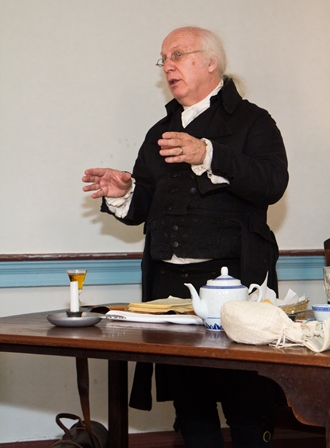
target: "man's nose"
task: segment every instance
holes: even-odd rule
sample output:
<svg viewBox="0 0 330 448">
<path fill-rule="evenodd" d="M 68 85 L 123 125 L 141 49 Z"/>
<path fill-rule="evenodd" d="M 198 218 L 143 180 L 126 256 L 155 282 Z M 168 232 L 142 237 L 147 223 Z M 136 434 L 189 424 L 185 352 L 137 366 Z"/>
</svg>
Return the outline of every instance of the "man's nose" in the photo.
<svg viewBox="0 0 330 448">
<path fill-rule="evenodd" d="M 165 61 L 163 68 L 164 72 L 167 73 L 170 71 L 174 70 L 176 67 L 175 63 L 172 59 L 168 58 Z"/>
</svg>

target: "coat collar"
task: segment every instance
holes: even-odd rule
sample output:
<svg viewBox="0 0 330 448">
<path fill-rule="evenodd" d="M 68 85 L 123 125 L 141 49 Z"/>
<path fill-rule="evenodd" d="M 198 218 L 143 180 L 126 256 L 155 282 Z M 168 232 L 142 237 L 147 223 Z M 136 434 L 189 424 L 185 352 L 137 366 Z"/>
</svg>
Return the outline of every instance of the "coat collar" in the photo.
<svg viewBox="0 0 330 448">
<path fill-rule="evenodd" d="M 211 99 L 211 107 L 197 117 L 185 128 L 182 127 L 181 120 L 181 112 L 183 111 L 183 107 L 174 99 L 166 105 L 167 113 L 167 117 L 161 121 L 164 122 L 170 120 L 169 130 L 182 132 L 186 132 L 197 138 L 205 138 L 212 139 L 227 135 L 231 135 L 233 132 L 226 116 L 232 115 L 239 104 L 241 103 L 242 99 L 236 89 L 234 82 L 230 79 L 226 78 L 224 81 L 224 85 L 217 95 L 213 96 Z"/>
<path fill-rule="evenodd" d="M 218 94 L 212 97 L 210 101 L 211 105 L 215 104 L 219 100 L 222 106 L 227 113 L 232 114 L 236 108 L 242 100 L 242 97 L 240 96 L 232 79 L 225 76 L 224 80 L 224 84 Z M 183 108 L 175 98 L 165 105 L 168 115 L 173 114 L 179 110 L 183 112 Z"/>
</svg>

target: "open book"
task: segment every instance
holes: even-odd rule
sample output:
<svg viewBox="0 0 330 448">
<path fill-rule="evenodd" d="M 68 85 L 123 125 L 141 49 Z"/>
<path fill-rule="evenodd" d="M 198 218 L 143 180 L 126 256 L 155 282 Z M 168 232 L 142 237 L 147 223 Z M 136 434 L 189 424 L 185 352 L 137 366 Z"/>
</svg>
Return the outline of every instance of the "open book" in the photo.
<svg viewBox="0 0 330 448">
<path fill-rule="evenodd" d="M 183 299 L 171 296 L 167 297 L 169 298 L 163 299 L 159 299 L 151 301 L 145 302 L 119 303 L 114 303 L 106 305 L 101 305 L 85 306 L 92 309 L 89 311 L 105 314 L 110 310 L 113 311 L 115 310 L 120 311 L 140 313 L 159 314 L 195 314 L 193 308 L 191 299 Z"/>
</svg>

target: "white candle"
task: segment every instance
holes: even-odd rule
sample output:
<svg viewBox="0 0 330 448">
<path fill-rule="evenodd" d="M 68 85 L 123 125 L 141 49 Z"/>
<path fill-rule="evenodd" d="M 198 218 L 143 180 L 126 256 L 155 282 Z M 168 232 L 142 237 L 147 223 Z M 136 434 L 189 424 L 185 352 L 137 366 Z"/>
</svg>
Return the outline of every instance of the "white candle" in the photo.
<svg viewBox="0 0 330 448">
<path fill-rule="evenodd" d="M 73 281 L 71 282 L 70 283 L 70 311 L 73 312 L 79 312 L 80 305 L 79 304 L 78 281 Z"/>
</svg>

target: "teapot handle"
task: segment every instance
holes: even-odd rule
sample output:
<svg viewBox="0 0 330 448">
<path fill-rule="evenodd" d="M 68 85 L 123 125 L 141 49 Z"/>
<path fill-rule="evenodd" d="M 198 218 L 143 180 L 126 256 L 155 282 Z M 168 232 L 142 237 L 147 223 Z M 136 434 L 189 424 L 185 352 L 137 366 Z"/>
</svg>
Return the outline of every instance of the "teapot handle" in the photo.
<svg viewBox="0 0 330 448">
<path fill-rule="evenodd" d="M 260 285 L 256 284 L 251 284 L 248 290 L 249 293 L 251 293 L 254 288 L 258 289 L 258 295 L 257 302 L 260 302 L 262 299 L 262 289 Z"/>
</svg>

